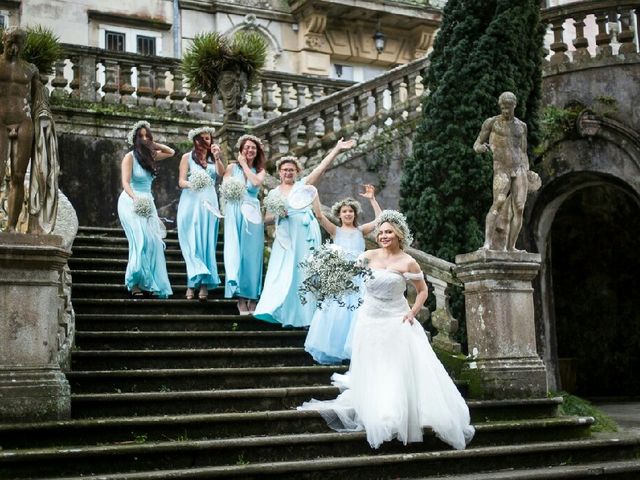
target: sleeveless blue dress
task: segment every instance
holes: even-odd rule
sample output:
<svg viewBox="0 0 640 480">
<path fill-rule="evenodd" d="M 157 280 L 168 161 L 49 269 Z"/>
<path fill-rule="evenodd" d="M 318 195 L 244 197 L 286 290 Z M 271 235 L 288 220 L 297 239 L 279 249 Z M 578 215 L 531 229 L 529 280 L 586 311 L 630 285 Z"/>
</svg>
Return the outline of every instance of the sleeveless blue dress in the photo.
<svg viewBox="0 0 640 480">
<path fill-rule="evenodd" d="M 283 326 L 302 327 L 309 326 L 316 309 L 314 302 L 310 301 L 302 305 L 298 296 L 298 289 L 304 278 L 302 270 L 298 265 L 309 254 L 311 247 L 318 247 L 321 243 L 321 237 L 319 225 L 310 206 L 300 209 L 294 209 L 287 206 L 288 216 L 284 218 L 279 218 L 276 228 L 276 233 L 272 248 L 266 275 L 264 289 L 253 315 L 258 319 L 274 323 L 279 323 Z M 295 183 L 293 189 L 304 187 L 304 179 Z"/>
<path fill-rule="evenodd" d="M 351 339 L 357 313 L 357 310 L 339 306 L 336 300 L 324 302 L 322 309 L 317 309 L 313 317 L 305 342 L 305 350 L 310 353 L 316 362 L 323 364 L 335 364 L 351 357 Z M 338 227 L 335 235 L 334 244 L 342 247 L 349 257 L 355 261 L 360 254 L 365 251 L 365 243 L 363 233 L 358 229 L 345 229 Z M 350 295 L 344 300 L 347 306 L 357 307 L 359 299 L 363 296 L 363 282 L 358 278 L 354 281 L 360 288 L 359 293 Z"/>
<path fill-rule="evenodd" d="M 224 232 L 225 293 L 225 298 L 239 297 L 254 300 L 259 299 L 262 288 L 262 276 L 264 252 L 264 223 L 257 224 L 249 222 L 240 211 L 242 203 L 249 203 L 260 211 L 260 204 L 257 198 L 260 188 L 253 185 L 244 175 L 242 168 L 236 164 L 232 170 L 232 176 L 245 183 L 247 189 L 242 202 L 230 202 L 225 205 Z"/>
<path fill-rule="evenodd" d="M 125 275 L 125 285 L 130 292 L 135 286 L 147 292 L 153 292 L 158 298 L 167 298 L 172 292 L 168 277 L 164 252 L 165 245 L 162 236 L 162 228 L 154 204 L 152 216 L 144 218 L 134 212 L 133 201 L 129 195 L 123 191 L 118 199 L 118 215 L 128 241 L 128 262 Z M 132 152 L 134 158 L 130 185 L 136 196 L 153 198 L 151 187 L 154 176 L 139 164 L 136 154 Z"/>
<path fill-rule="evenodd" d="M 187 274 L 187 287 L 194 288 L 204 285 L 209 289 L 217 287 L 220 282 L 216 261 L 216 249 L 218 236 L 219 218 L 212 213 L 211 209 L 218 210 L 218 201 L 215 188 L 216 173 L 214 164 L 208 164 L 206 171 L 215 184 L 199 190 L 183 189 L 180 198 L 177 214 L 177 225 L 180 248 L 186 264 Z M 203 170 L 201 166 L 194 161 L 192 152 L 189 158 L 189 172 Z"/>
</svg>

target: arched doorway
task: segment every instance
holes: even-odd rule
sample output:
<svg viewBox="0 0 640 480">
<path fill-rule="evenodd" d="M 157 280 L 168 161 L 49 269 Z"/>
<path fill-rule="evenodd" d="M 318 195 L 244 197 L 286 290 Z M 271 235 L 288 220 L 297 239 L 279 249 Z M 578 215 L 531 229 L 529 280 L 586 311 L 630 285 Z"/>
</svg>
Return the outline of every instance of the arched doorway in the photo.
<svg viewBox="0 0 640 480">
<path fill-rule="evenodd" d="M 558 209 L 551 226 L 549 247 L 557 350 L 561 387 L 587 397 L 640 395 L 640 206 L 633 196 L 612 183 L 601 183 L 578 189 L 568 196 Z"/>
</svg>

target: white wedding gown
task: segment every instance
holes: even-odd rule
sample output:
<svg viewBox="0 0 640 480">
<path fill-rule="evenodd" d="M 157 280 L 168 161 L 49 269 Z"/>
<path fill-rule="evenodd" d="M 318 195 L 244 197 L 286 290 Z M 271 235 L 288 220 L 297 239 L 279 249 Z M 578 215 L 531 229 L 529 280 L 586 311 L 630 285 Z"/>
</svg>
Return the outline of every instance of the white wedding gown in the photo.
<svg viewBox="0 0 640 480">
<path fill-rule="evenodd" d="M 464 449 L 474 434 L 467 405 L 451 379 L 433 351 L 423 328 L 417 321 L 412 325 L 401 320 L 410 308 L 404 296 L 406 280 L 422 278 L 422 274 L 400 273 L 391 270 L 373 269 L 374 276 L 367 281 L 363 305 L 359 308 L 353 338 L 350 369 L 345 375 L 333 374 L 332 381 L 342 392 L 335 400 L 305 402 L 299 409 L 319 411 L 332 429 L 340 431 L 366 431 L 367 439 L 373 448 L 378 448 L 382 442 L 396 438 L 403 443 L 423 441 L 422 427 L 431 427 L 439 438 L 457 449 Z"/>
</svg>

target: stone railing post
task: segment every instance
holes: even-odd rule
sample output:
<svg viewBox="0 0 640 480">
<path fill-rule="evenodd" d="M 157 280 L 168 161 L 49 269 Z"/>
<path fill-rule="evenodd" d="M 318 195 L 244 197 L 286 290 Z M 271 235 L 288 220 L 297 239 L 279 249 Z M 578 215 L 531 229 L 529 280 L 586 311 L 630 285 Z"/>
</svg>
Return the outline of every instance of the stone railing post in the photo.
<svg viewBox="0 0 640 480">
<path fill-rule="evenodd" d="M 141 106 L 153 106 L 153 102 L 152 73 L 152 69 L 151 65 L 145 64 L 140 64 L 138 67 L 138 84 L 136 92 L 138 99 L 138 104 Z"/>
<path fill-rule="evenodd" d="M 134 63 L 129 61 L 120 61 L 120 82 L 119 89 L 121 97 L 121 103 L 127 105 L 136 105 L 137 101 L 133 94 L 135 92 L 135 88 L 132 84 L 132 78 Z"/>
<path fill-rule="evenodd" d="M 58 314 L 60 306 L 59 293 L 62 273 L 71 252 L 62 248 L 62 237 L 55 235 L 39 235 L 0 233 L 0 309 L 4 318 L 0 325 L 0 418 L 2 422 L 22 421 L 29 422 L 69 418 L 70 412 L 70 386 L 58 363 Z"/>
<path fill-rule="evenodd" d="M 609 16 L 607 11 L 599 11 L 595 13 L 596 21 L 598 28 L 598 33 L 595 38 L 595 42 L 597 46 L 596 52 L 598 57 L 608 57 L 612 55 L 611 38 L 611 34 L 607 30 L 607 25 Z"/>
<path fill-rule="evenodd" d="M 588 51 L 589 44 L 588 39 L 584 35 L 584 31 L 586 14 L 579 14 L 574 15 L 574 24 L 576 31 L 576 37 L 573 41 L 573 44 L 576 50 L 573 55 L 575 61 L 581 61 L 589 59 L 591 57 Z"/>
<path fill-rule="evenodd" d="M 186 94 L 184 90 L 183 81 L 184 77 L 182 72 L 180 68 L 175 68 L 173 72 L 173 89 L 170 95 L 170 99 L 172 100 L 171 107 L 174 110 L 180 112 L 185 112 L 187 107 L 186 103 L 184 101 Z"/>
<path fill-rule="evenodd" d="M 458 330 L 459 324 L 450 311 L 449 298 L 449 285 L 446 281 L 427 274 L 426 279 L 432 285 L 436 303 L 436 309 L 431 314 L 431 319 L 433 326 L 439 331 L 432 341 L 433 345 L 452 354 L 461 354 L 461 344 L 455 340 L 454 336 Z"/>
<path fill-rule="evenodd" d="M 544 364 L 537 354 L 532 281 L 540 271 L 541 255 L 524 252 L 507 252 L 479 250 L 474 252 L 457 256 L 455 273 L 464 286 L 466 321 L 469 355 L 469 360 L 466 365 L 467 374 L 475 377 L 480 382 L 471 382 L 479 390 L 470 392 L 474 397 L 495 398 L 538 397 L 547 395 L 547 378 Z"/>
<path fill-rule="evenodd" d="M 105 82 L 102 86 L 102 90 L 104 93 L 103 102 L 109 104 L 116 104 L 120 103 L 120 97 L 118 81 L 119 79 L 119 72 L 118 61 L 111 59 L 104 59 L 103 62 L 105 69 Z"/>
<path fill-rule="evenodd" d="M 550 46 L 550 50 L 554 52 L 550 59 L 551 65 L 557 65 L 569 62 L 570 60 L 566 52 L 568 47 L 563 38 L 564 30 L 564 17 L 560 17 L 553 20 L 551 30 L 553 31 L 554 39 Z"/>
<path fill-rule="evenodd" d="M 155 66 L 155 87 L 154 91 L 153 96 L 155 100 L 155 106 L 160 109 L 169 110 L 171 107 L 168 97 L 170 93 L 166 87 L 166 80 L 167 76 L 168 66 Z"/>
</svg>

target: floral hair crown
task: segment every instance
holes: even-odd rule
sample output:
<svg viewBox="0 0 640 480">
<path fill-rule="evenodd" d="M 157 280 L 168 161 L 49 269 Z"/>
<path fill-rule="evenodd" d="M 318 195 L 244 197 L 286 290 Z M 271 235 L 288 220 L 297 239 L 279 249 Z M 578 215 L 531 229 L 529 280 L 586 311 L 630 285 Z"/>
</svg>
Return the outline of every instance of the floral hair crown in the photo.
<svg viewBox="0 0 640 480">
<path fill-rule="evenodd" d="M 405 238 L 400 241 L 400 247 L 403 249 L 409 246 L 413 243 L 413 237 L 408 226 L 405 216 L 401 212 L 394 210 L 383 210 L 380 215 L 376 220 L 375 235 L 377 237 L 381 225 L 387 222 L 392 224 L 399 228 Z"/>
<path fill-rule="evenodd" d="M 362 208 L 360 202 L 355 199 L 351 197 L 348 197 L 344 199 L 337 202 L 332 205 L 331 210 L 332 213 L 335 217 L 339 217 L 340 211 L 343 206 L 348 206 L 352 208 L 358 217 L 362 213 Z"/>
<path fill-rule="evenodd" d="M 127 136 L 127 140 L 129 145 L 134 146 L 135 144 L 135 138 L 138 130 L 142 128 L 144 128 L 150 130 L 150 123 L 146 121 L 142 120 L 135 123 L 129 132 Z"/>
<path fill-rule="evenodd" d="M 276 170 L 279 171 L 282 164 L 287 163 L 293 163 L 295 164 L 298 171 L 300 173 L 303 169 L 302 165 L 296 156 L 286 156 L 285 157 L 281 157 L 276 163 Z"/>
<path fill-rule="evenodd" d="M 249 140 L 260 146 L 260 148 L 264 150 L 264 146 L 261 140 L 257 137 L 253 135 L 249 134 L 244 134 L 237 141 L 235 146 L 236 150 L 240 150 L 242 143 L 248 140 Z"/>
<path fill-rule="evenodd" d="M 213 136 L 214 132 L 215 134 L 215 129 L 212 127 L 204 126 L 206 127 L 202 127 L 191 129 L 188 133 L 188 137 L 189 141 L 193 141 L 195 137 L 204 133 L 207 133 Z"/>
</svg>

